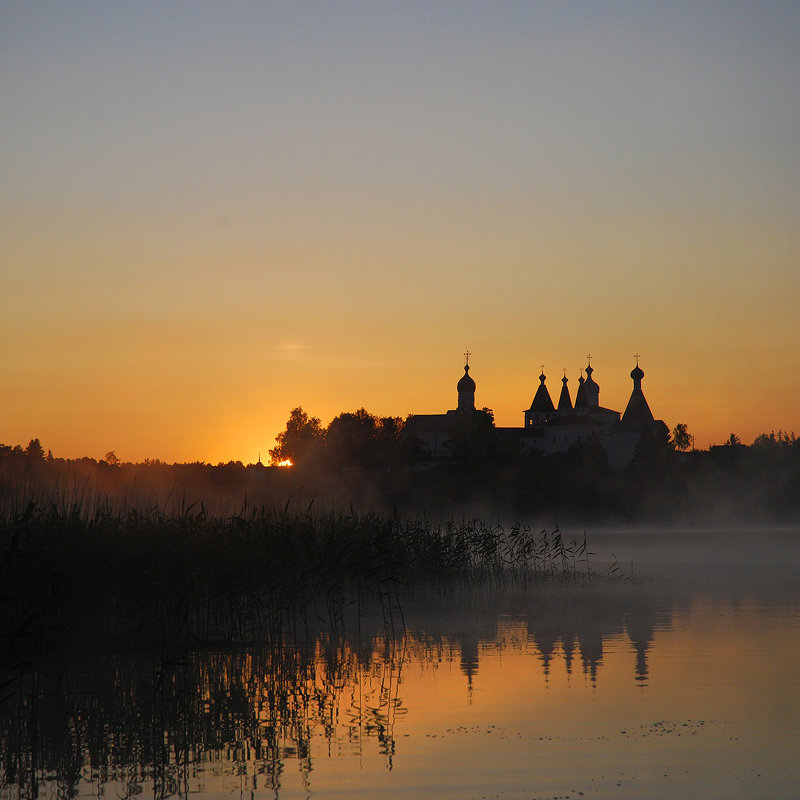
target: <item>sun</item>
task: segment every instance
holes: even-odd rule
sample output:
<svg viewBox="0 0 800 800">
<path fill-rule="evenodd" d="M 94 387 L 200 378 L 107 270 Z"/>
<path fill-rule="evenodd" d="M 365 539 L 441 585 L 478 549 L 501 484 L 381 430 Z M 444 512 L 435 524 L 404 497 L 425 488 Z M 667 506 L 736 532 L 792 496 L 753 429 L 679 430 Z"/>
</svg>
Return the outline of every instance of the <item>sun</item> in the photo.
<svg viewBox="0 0 800 800">
<path fill-rule="evenodd" d="M 292 461 L 292 460 L 287 458 L 276 463 L 275 466 L 282 467 L 290 467 L 294 465 Z"/>
</svg>

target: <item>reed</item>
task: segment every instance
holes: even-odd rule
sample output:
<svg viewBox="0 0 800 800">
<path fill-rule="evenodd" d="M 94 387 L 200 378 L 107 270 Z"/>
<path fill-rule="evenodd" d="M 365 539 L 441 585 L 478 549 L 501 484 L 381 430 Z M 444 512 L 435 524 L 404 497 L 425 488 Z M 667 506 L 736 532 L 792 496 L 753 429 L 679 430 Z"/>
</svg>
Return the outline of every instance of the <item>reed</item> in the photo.
<svg viewBox="0 0 800 800">
<path fill-rule="evenodd" d="M 210 515 L 203 505 L 182 503 L 169 513 L 156 506 L 121 508 L 100 497 L 74 496 L 69 503 L 63 495 L 0 511 L 0 633 L 20 642 L 34 630 L 67 629 L 73 634 L 120 630 L 127 636 L 179 635 L 242 641 L 315 617 L 341 623 L 343 606 L 361 596 L 371 596 L 381 605 L 388 628 L 402 624 L 400 590 L 416 583 L 523 579 L 538 582 L 559 582 L 591 579 L 586 543 L 566 542 L 560 531 L 536 531 L 518 524 L 508 529 L 476 520 L 437 522 L 354 512 L 314 512 L 312 503 L 302 509 L 245 506 L 229 516 Z"/>
</svg>

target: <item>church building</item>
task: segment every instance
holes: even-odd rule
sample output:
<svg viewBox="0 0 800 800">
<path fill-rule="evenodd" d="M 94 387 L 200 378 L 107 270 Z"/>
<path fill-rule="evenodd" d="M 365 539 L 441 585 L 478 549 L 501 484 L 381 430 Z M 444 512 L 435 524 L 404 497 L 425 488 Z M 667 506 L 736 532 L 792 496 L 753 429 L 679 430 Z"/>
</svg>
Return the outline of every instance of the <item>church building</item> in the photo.
<svg viewBox="0 0 800 800">
<path fill-rule="evenodd" d="M 663 421 L 655 420 L 642 390 L 643 371 L 639 366 L 637 353 L 635 366 L 630 375 L 634 386 L 624 413 L 601 406 L 599 401 L 600 387 L 594 379 L 591 358 L 579 379 L 574 404 L 570 396 L 566 374 L 562 377 L 558 405 L 554 404 L 547 387 L 544 371 L 539 375 L 539 383 L 529 408 L 523 411 L 523 426 L 519 428 L 497 428 L 498 434 L 507 441 L 517 440 L 521 454 L 536 452 L 547 454 L 565 452 L 575 445 L 596 437 L 605 449 L 611 466 L 626 466 L 631 460 L 643 432 L 666 428 Z M 464 374 L 457 383 L 457 408 L 443 414 L 415 415 L 408 421 L 407 432 L 417 437 L 430 461 L 445 460 L 450 456 L 449 442 L 454 422 L 462 415 L 474 413 L 476 383 L 469 373 L 469 353 L 467 353 Z"/>
<path fill-rule="evenodd" d="M 475 394 L 476 384 L 469 374 L 469 353 L 465 353 L 466 363 L 464 369 L 464 374 L 457 383 L 457 408 L 442 414 L 414 415 L 407 424 L 406 432 L 417 437 L 426 455 L 433 459 L 445 459 L 451 455 L 447 444 L 451 436 L 452 427 L 458 416 L 475 412 Z"/>
</svg>

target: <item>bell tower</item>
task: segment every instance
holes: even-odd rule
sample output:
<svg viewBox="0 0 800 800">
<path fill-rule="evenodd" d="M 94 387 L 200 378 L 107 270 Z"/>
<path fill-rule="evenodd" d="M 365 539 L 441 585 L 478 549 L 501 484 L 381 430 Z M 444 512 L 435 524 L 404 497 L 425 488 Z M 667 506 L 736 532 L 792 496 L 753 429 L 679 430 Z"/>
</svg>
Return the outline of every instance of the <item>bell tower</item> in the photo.
<svg viewBox="0 0 800 800">
<path fill-rule="evenodd" d="M 458 382 L 457 386 L 458 400 L 457 410 L 460 412 L 469 412 L 475 410 L 475 390 L 476 386 L 475 381 L 469 376 L 469 358 L 471 354 L 467 351 L 465 354 L 465 361 L 464 374 Z"/>
</svg>

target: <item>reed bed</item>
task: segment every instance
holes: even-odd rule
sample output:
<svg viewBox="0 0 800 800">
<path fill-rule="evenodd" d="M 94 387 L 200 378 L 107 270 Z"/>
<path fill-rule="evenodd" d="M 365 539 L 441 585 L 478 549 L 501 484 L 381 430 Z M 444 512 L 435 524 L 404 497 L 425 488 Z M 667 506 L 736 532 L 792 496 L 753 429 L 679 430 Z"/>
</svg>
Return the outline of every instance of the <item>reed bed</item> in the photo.
<svg viewBox="0 0 800 800">
<path fill-rule="evenodd" d="M 393 752 L 392 715 L 403 656 L 394 650 L 406 642 L 403 603 L 433 592 L 469 592 L 478 581 L 506 584 L 521 580 L 547 584 L 592 580 L 586 541 L 565 541 L 560 531 L 535 531 L 519 525 L 508 528 L 475 520 L 439 522 L 351 512 L 316 513 L 313 509 L 248 507 L 227 516 L 210 515 L 201 504 L 167 512 L 157 506 L 121 508 L 110 501 L 64 503 L 64 497 L 0 509 L 0 753 L 0 784 L 36 796 L 43 775 L 77 775 L 88 751 L 93 763 L 105 764 L 120 751 L 141 752 L 154 767 L 149 779 L 159 797 L 172 794 L 174 781 L 186 780 L 196 741 L 216 742 L 222 734 L 210 728 L 207 704 L 239 702 L 235 724 L 263 749 L 264 767 L 279 776 L 285 750 L 305 754 L 313 724 L 333 725 L 344 686 L 372 670 L 374 652 L 384 652 L 384 671 L 377 702 L 358 709 L 360 730 L 377 737 L 388 760 Z M 118 715 L 113 755 L 97 731 Z M 97 693 L 97 664 L 111 664 L 100 672 L 114 683 L 106 693 Z M 261 698 L 257 716 L 253 717 L 252 697 Z M 49 719 L 69 721 L 55 731 Z M 86 674 L 91 690 L 78 684 Z"/>
<path fill-rule="evenodd" d="M 169 514 L 157 508 L 119 510 L 110 503 L 94 502 L 90 505 L 30 501 L 24 509 L 0 514 L 0 635 L 20 638 L 34 626 L 49 626 L 74 633 L 122 630 L 126 636 L 177 630 L 199 637 L 246 641 L 297 622 L 298 614 L 319 616 L 337 622 L 346 604 L 368 595 L 381 604 L 388 624 L 402 624 L 400 589 L 420 583 L 522 579 L 537 582 L 581 581 L 592 577 L 586 540 L 566 542 L 559 531 L 535 531 L 519 524 L 507 529 L 475 520 L 439 522 L 353 512 L 316 514 L 311 507 L 299 510 L 246 507 L 224 518 L 208 514 L 203 506 L 188 506 Z"/>
</svg>

